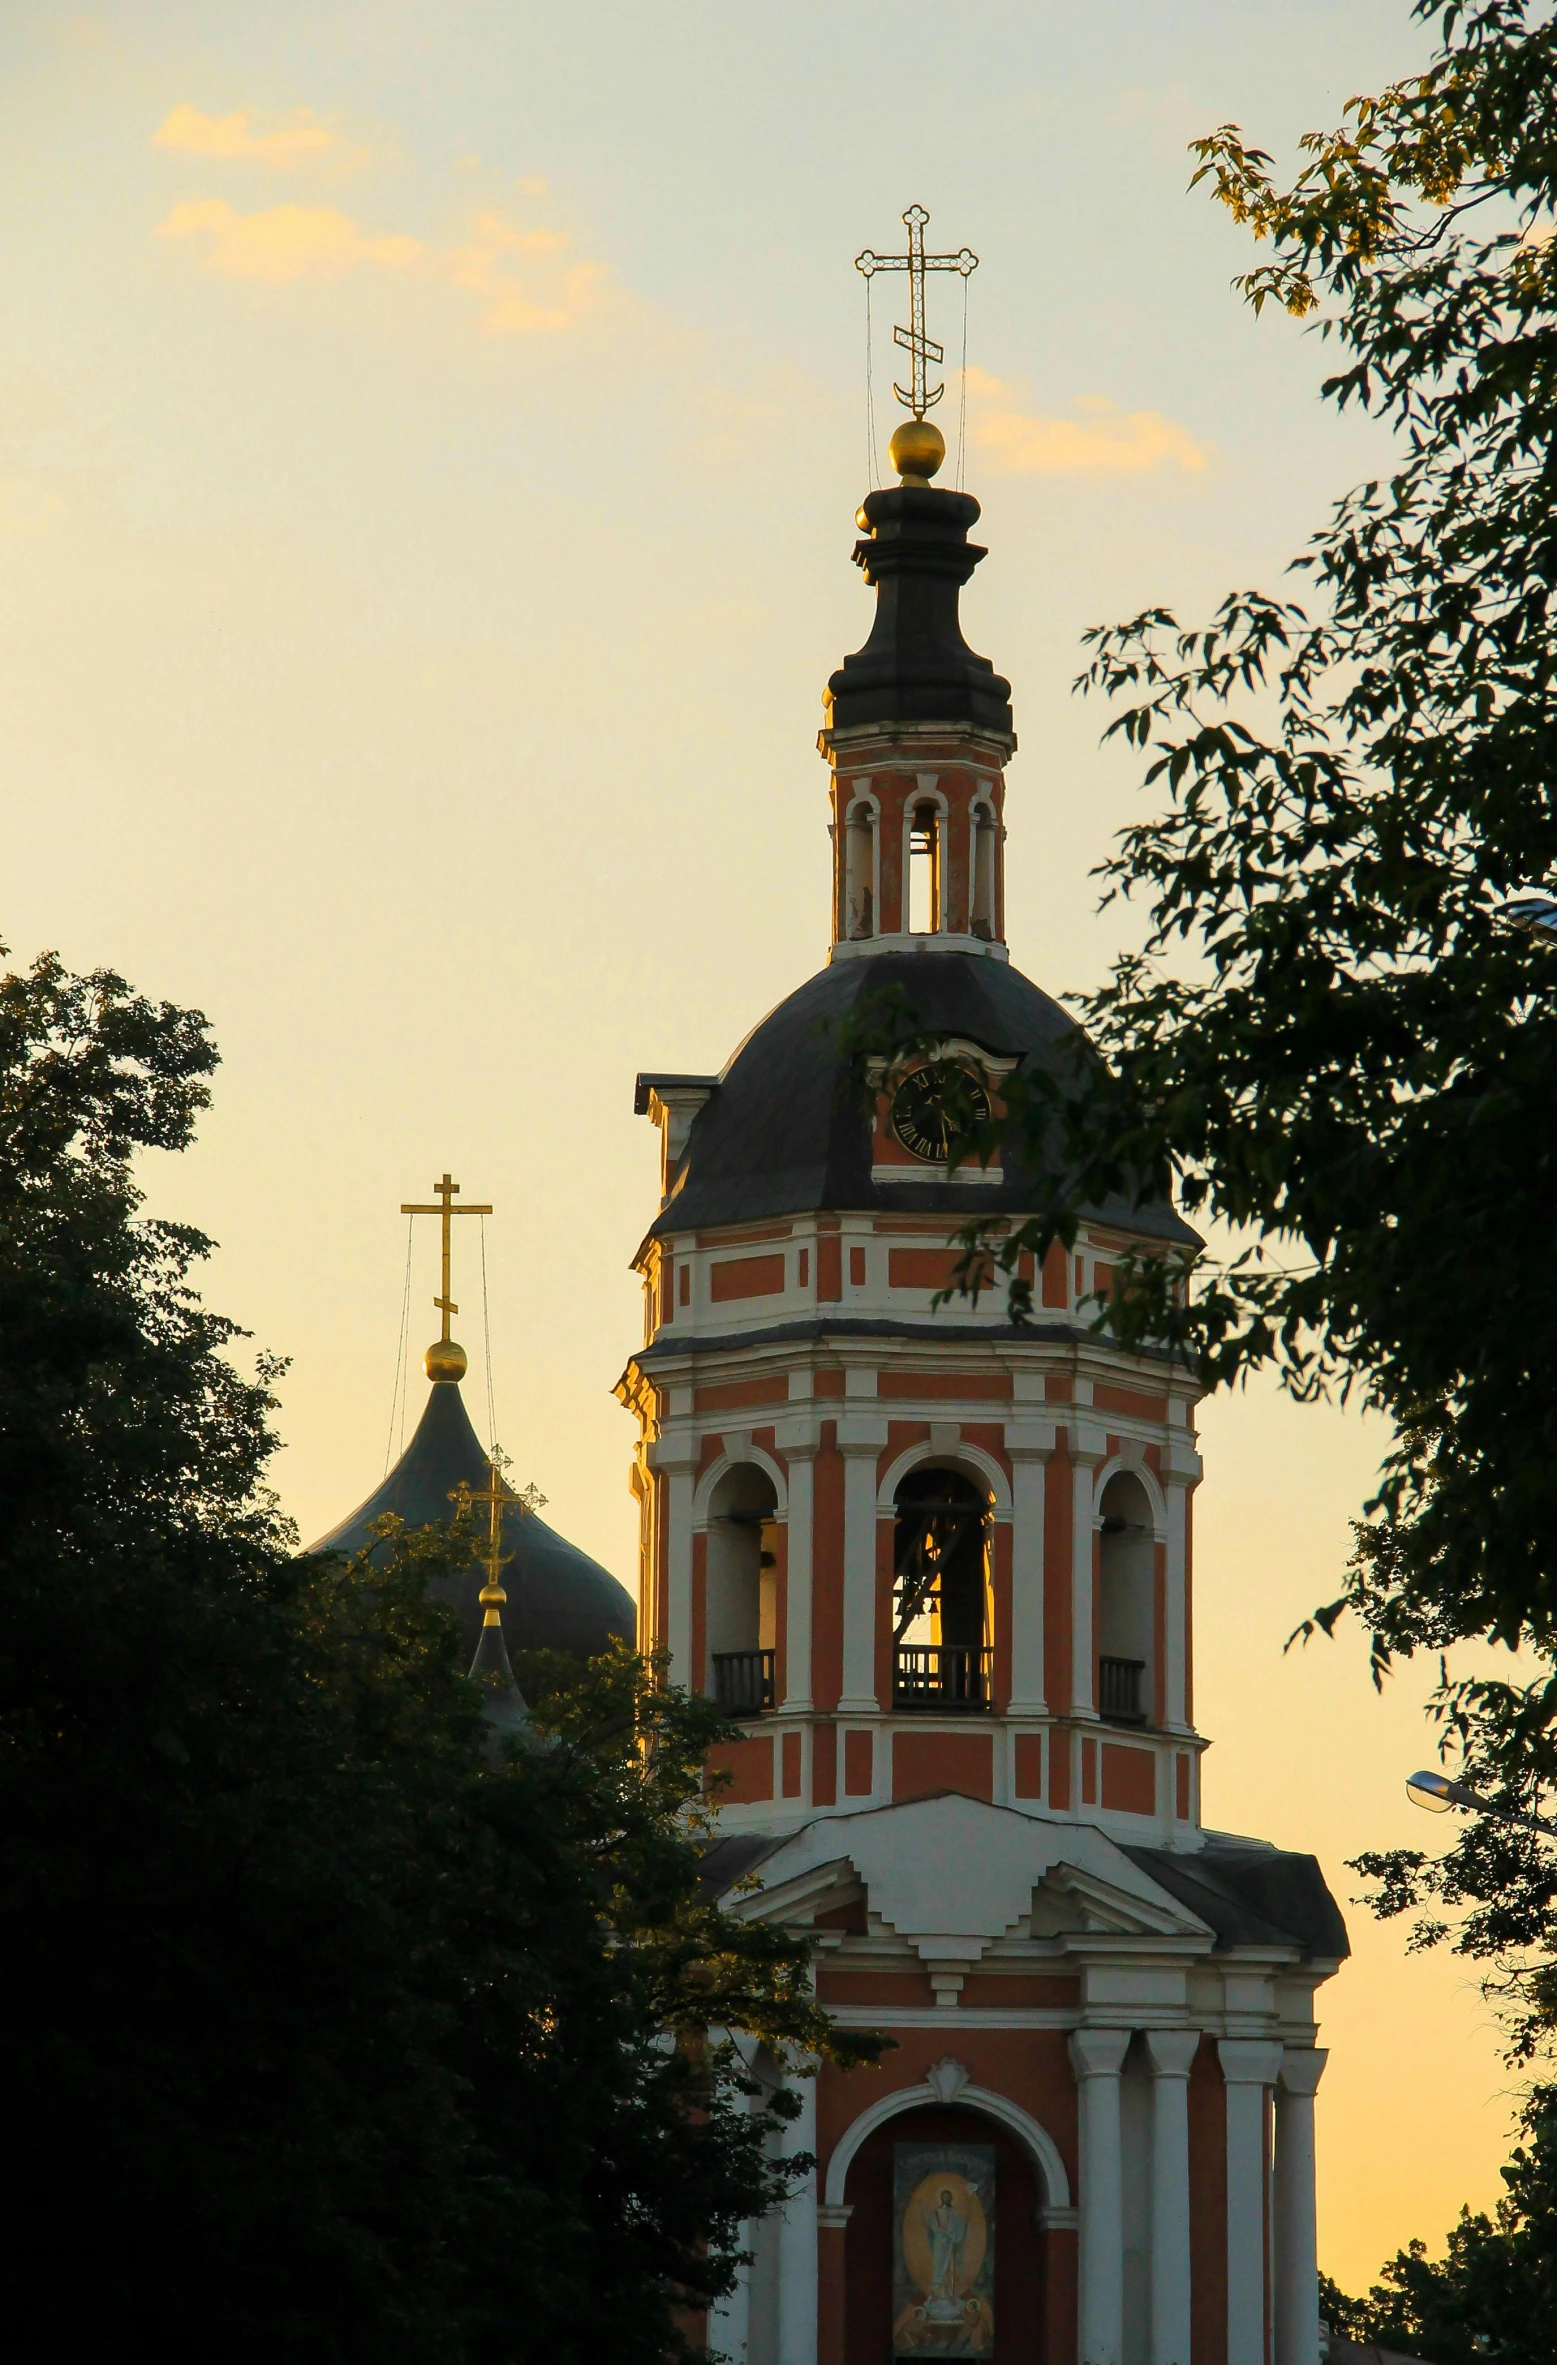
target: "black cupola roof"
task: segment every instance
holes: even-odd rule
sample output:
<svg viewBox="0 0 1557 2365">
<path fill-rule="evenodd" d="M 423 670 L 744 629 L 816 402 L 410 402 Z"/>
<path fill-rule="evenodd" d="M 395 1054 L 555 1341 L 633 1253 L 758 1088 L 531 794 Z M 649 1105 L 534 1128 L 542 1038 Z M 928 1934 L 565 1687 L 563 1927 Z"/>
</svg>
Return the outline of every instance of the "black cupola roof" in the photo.
<svg viewBox="0 0 1557 2365">
<path fill-rule="evenodd" d="M 1077 1028 L 1061 1006 L 1008 964 L 953 951 L 879 955 L 831 964 L 777 1005 L 739 1046 L 692 1123 L 674 1192 L 651 1229 L 651 1237 L 744 1223 L 824 1209 L 924 1212 L 965 1219 L 972 1214 L 1021 1214 L 1046 1204 L 1054 1175 L 1022 1171 L 1009 1156 L 1001 1183 L 963 1179 L 879 1181 L 873 1175 L 870 1118 L 856 1091 L 841 1031 L 868 996 L 882 989 L 900 988 L 922 1027 L 935 1036 L 968 1040 L 994 1055 L 1065 1079 L 1070 1073 Z M 1199 1246 L 1198 1237 L 1164 1198 L 1137 1203 L 1122 1194 L 1084 1212 L 1123 1229 L 1185 1246 Z"/>
<path fill-rule="evenodd" d="M 615 1638 L 632 1644 L 637 1620 L 630 1595 L 609 1572 L 516 1502 L 503 1513 L 502 1545 L 507 1605 L 498 1635 L 514 1650 L 560 1649 L 582 1660 L 603 1653 Z M 308 1548 L 312 1552 L 354 1553 L 373 1545 L 372 1522 L 395 1513 L 412 1529 L 449 1521 L 455 1515 L 451 1496 L 462 1482 L 476 1492 L 489 1484 L 491 1467 L 468 1417 L 456 1379 L 433 1383 L 412 1442 L 379 1487 L 340 1524 Z M 484 1614 L 479 1598 L 486 1571 L 477 1562 L 432 1587 L 460 1613 L 467 1665 L 475 1658 L 484 1633 Z"/>
<path fill-rule="evenodd" d="M 826 694 L 831 731 L 865 725 L 954 724 L 1013 739 L 1010 684 L 964 642 L 959 615 L 959 592 L 987 552 L 966 539 L 981 510 L 974 496 L 927 485 L 904 485 L 869 493 L 858 516 L 870 533 L 856 544 L 853 556 L 877 595 L 876 615 L 868 642 L 831 675 Z"/>
</svg>

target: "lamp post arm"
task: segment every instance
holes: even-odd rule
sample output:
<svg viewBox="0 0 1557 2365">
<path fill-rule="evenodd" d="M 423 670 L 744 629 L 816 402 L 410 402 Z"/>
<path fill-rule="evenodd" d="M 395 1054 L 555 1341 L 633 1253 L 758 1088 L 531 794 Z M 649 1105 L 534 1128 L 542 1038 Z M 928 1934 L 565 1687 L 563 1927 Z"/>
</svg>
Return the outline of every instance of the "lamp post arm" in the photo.
<svg viewBox="0 0 1557 2365">
<path fill-rule="evenodd" d="M 1490 1818 L 1533 1830 L 1549 1838 L 1557 1838 L 1557 1825 L 1547 1819 L 1499 1803 L 1434 1771 L 1421 1771 L 1408 1778 L 1407 1789 L 1414 1802 L 1440 1812 L 1450 1805 Z"/>
</svg>

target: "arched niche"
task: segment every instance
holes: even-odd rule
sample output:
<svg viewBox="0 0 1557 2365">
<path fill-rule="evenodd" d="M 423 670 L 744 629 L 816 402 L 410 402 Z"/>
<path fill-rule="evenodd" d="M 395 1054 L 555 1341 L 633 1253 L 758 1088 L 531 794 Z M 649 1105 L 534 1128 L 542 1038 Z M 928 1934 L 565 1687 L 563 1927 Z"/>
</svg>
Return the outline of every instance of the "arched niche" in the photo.
<svg viewBox="0 0 1557 2365">
<path fill-rule="evenodd" d="M 878 811 L 874 799 L 859 796 L 850 803 L 845 819 L 844 840 L 842 932 L 848 939 L 868 939 L 876 933 L 876 896 Z"/>
<path fill-rule="evenodd" d="M 1149 1721 L 1155 1670 L 1155 1561 L 1157 1520 L 1142 1472 L 1121 1467 L 1104 1483 L 1099 1502 L 1100 1545 L 1098 1591 L 1098 1708 L 1105 1720 L 1141 1725 Z"/>
<path fill-rule="evenodd" d="M 705 1689 L 732 1715 L 755 1715 L 774 1705 L 774 1672 L 777 1636 L 777 1493 L 772 1476 L 758 1462 L 732 1462 L 715 1476 L 706 1500 L 705 1625 Z"/>
<path fill-rule="evenodd" d="M 997 935 L 997 866 L 998 826 L 992 806 L 981 798 L 970 808 L 970 933 L 989 941 Z"/>
</svg>

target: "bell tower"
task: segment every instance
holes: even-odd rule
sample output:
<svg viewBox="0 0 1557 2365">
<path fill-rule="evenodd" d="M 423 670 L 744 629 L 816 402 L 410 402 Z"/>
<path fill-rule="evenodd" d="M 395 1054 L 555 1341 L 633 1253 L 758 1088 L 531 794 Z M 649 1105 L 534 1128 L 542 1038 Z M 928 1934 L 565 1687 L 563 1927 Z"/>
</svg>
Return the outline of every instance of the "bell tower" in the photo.
<svg viewBox="0 0 1557 2365">
<path fill-rule="evenodd" d="M 830 773 L 834 904 L 826 964 L 757 1025 L 718 1075 L 644 1072 L 635 1105 L 660 1128 L 660 1198 L 639 1253 L 645 1328 L 616 1391 L 638 1420 L 639 1644 L 665 1651 L 672 1679 L 715 1696 L 735 1730 L 715 1754 L 722 1838 L 709 1867 L 739 1909 L 812 1931 L 822 2000 L 898 2040 L 882 2069 L 807 2080 L 793 2139 L 819 2166 L 781 2216 L 749 2230 L 756 2264 L 710 2339 L 748 2365 L 854 2365 L 855 2358 L 1018 2354 L 1061 2365 L 1319 2365 L 1312 2152 L 1316 1989 L 1346 1953 L 1346 1934 L 1314 1860 L 1203 1829 L 1192 1677 L 1192 1499 L 1201 1476 L 1190 1371 L 1093 1332 L 1090 1311 L 1122 1252 L 1196 1244 L 1167 1200 L 1098 1204 L 1032 1279 L 1033 1319 L 1012 1325 L 1000 1289 L 937 1307 L 970 1215 L 1012 1225 L 1044 1202 L 1044 1176 L 1017 1161 L 951 1170 L 934 1066 L 884 1072 L 862 1106 L 841 1031 L 875 986 L 899 986 L 929 1039 L 995 1110 L 1014 1070 L 1067 1072 L 1075 1022 L 1009 960 L 1003 886 L 1005 770 L 1016 749 L 1008 684 L 963 639 L 959 597 L 986 553 L 969 540 L 979 503 L 935 484 L 945 447 L 929 420 L 922 277 L 912 307 L 913 412 L 891 441 L 898 482 L 865 496 L 854 555 L 876 604 L 868 637 L 829 679 L 820 747 Z M 921 2203 L 986 2236 L 936 2268 L 909 2218 Z M 928 266 L 919 208 L 903 267 Z"/>
</svg>

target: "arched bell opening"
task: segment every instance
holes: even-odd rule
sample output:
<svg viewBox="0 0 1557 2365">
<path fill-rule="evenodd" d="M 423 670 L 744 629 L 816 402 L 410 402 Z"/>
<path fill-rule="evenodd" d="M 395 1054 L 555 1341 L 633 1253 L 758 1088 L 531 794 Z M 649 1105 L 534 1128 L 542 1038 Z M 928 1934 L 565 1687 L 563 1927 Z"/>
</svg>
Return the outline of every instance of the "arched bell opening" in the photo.
<svg viewBox="0 0 1557 2365">
<path fill-rule="evenodd" d="M 989 1555 L 990 1507 L 987 1490 L 955 1468 L 927 1464 L 909 1471 L 898 1485 L 894 1500 L 894 1628 L 893 1707 L 964 1712 L 988 1710 L 991 1696 L 992 1638 Z"/>
<path fill-rule="evenodd" d="M 844 2355 L 850 2365 L 884 2365 L 915 2355 L 1020 2359 L 1038 2365 L 1045 2359 L 1045 2258 L 1037 2220 L 1046 2196 L 1030 2152 L 1011 2130 L 977 2110 L 953 2106 L 909 2110 L 893 2116 L 866 2138 L 850 2164 L 844 2195 L 851 2209 L 845 2234 Z"/>
<path fill-rule="evenodd" d="M 706 1688 L 725 1711 L 734 1716 L 758 1715 L 774 1705 L 777 1599 L 776 1495 L 770 1476 L 758 1466 L 741 1463 L 721 1476 L 710 1499 L 706 1567 L 705 1611 L 707 1662 Z"/>
<path fill-rule="evenodd" d="M 1154 1672 L 1155 1544 L 1151 1504 L 1141 1480 L 1130 1471 L 1119 1471 L 1109 1481 L 1100 1500 L 1101 1536 L 1098 1600 L 1098 1708 L 1103 1718 L 1118 1723 L 1148 1723 Z"/>
<path fill-rule="evenodd" d="M 936 801 L 925 799 L 910 808 L 908 818 L 907 881 L 905 926 L 910 934 L 938 933 L 945 926 L 941 848 L 942 808 Z"/>
</svg>

